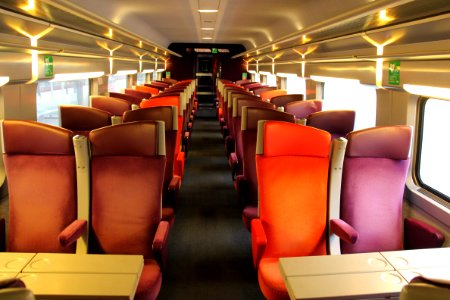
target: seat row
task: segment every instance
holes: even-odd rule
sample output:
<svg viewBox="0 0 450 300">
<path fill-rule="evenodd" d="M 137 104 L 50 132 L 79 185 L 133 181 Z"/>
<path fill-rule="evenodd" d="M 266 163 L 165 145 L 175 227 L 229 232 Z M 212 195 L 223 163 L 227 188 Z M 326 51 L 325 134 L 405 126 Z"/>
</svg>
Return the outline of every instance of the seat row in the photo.
<svg viewBox="0 0 450 300">
<path fill-rule="evenodd" d="M 1 125 L 5 167 L 8 180 L 9 196 L 9 217 L 6 250 L 12 252 L 41 252 L 119 254 L 138 254 L 144 256 L 144 266 L 137 290 L 135 299 L 155 299 L 161 286 L 162 274 L 167 256 L 167 244 L 170 224 L 162 219 L 162 200 L 166 159 L 164 123 L 160 121 L 132 122 L 97 129 L 89 132 L 89 139 L 62 128 L 30 121 L 4 120 Z"/>
<path fill-rule="evenodd" d="M 256 176 L 255 155 L 258 120 L 276 120 L 294 123 L 305 124 L 331 132 L 333 138 L 344 136 L 354 128 L 355 112 L 350 110 L 342 110 L 322 111 L 322 100 L 302 100 L 304 95 L 287 95 L 285 90 L 274 90 L 266 91 L 266 97 L 275 96 L 268 101 L 264 101 L 261 97 L 252 94 L 244 88 L 248 85 L 238 86 L 234 84 L 218 82 L 219 110 L 222 106 L 222 122 L 225 139 L 225 145 L 235 187 L 243 207 L 242 218 L 246 227 L 249 231 L 251 220 L 256 217 L 258 196 L 257 191 L 258 184 Z"/>
</svg>

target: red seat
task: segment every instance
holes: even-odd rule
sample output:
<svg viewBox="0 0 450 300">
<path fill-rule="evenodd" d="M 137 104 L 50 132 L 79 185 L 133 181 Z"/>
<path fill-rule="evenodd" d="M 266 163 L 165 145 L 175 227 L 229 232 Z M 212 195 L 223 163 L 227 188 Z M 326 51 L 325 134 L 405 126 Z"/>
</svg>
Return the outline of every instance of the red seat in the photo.
<svg viewBox="0 0 450 300">
<path fill-rule="evenodd" d="M 260 123 L 258 131 L 258 142 L 256 152 L 256 165 L 258 177 L 259 207 L 259 219 L 254 219 L 251 224 L 252 240 L 252 251 L 254 264 L 258 271 L 258 278 L 261 290 L 267 299 L 289 299 L 288 294 L 278 267 L 278 258 L 283 257 L 318 255 L 326 255 L 327 189 L 330 146 L 330 134 L 326 132 L 315 128 L 278 121 L 265 121 Z"/>
<path fill-rule="evenodd" d="M 250 230 L 250 224 L 251 220 L 258 217 L 258 184 L 256 172 L 255 158 L 255 154 L 257 135 L 258 121 L 263 120 L 275 120 L 295 123 L 295 119 L 293 115 L 271 109 L 255 107 L 242 107 L 241 128 L 241 137 L 243 152 L 243 175 L 236 176 L 236 183 L 238 194 L 243 203 L 244 207 L 242 214 L 243 221 L 248 230 Z"/>
<path fill-rule="evenodd" d="M 243 95 L 233 99 L 232 126 L 233 131 L 232 131 L 235 138 L 235 151 L 230 153 L 229 158 L 229 164 L 232 170 L 232 174 L 233 180 L 236 175 L 242 175 L 243 153 L 243 148 L 241 134 L 241 125 L 242 107 L 246 106 L 249 107 L 258 107 L 270 109 L 275 109 L 275 106 L 272 104 L 267 102 L 261 101 L 259 97 Z"/>
<path fill-rule="evenodd" d="M 340 199 L 340 217 L 331 220 L 330 226 L 331 232 L 340 237 L 340 249 L 332 246 L 331 253 L 352 253 L 399 250 L 406 249 L 440 247 L 444 241 L 444 236 L 434 228 L 420 221 L 413 219 L 407 219 L 403 223 L 402 209 L 404 189 L 409 166 L 409 153 L 411 141 L 411 126 L 381 126 L 352 132 L 347 136 L 348 142 L 343 165 L 341 194 Z"/>
<path fill-rule="evenodd" d="M 351 110 L 331 110 L 327 111 L 322 111 L 310 114 L 307 119 L 307 125 L 330 132 L 333 139 L 341 137 L 345 137 L 347 134 L 353 130 L 355 121 L 355 111 Z"/>
<path fill-rule="evenodd" d="M 161 220 L 161 201 L 165 167 L 164 123 L 159 121 L 127 123 L 106 127 L 92 131 L 89 136 L 91 153 L 91 214 L 92 226 L 90 246 L 90 253 L 119 254 L 138 254 L 144 256 L 144 267 L 138 285 L 135 299 L 155 299 L 159 292 L 162 280 L 161 270 L 164 266 L 167 253 L 167 242 L 169 226 L 168 222 Z"/>
<path fill-rule="evenodd" d="M 129 111 L 124 114 L 123 122 L 146 121 L 156 120 L 165 122 L 165 134 L 166 156 L 166 165 L 163 189 L 163 204 L 162 219 L 167 221 L 172 225 L 174 221 L 174 211 L 177 198 L 181 183 L 181 178 L 174 174 L 175 158 L 178 134 L 178 110 L 176 106 L 157 106 L 153 107 L 145 108 Z"/>
<path fill-rule="evenodd" d="M 75 241 L 86 232 L 87 220 L 77 220 L 77 182 L 74 149 L 72 141 L 73 132 L 62 128 L 31 121 L 4 120 L 2 124 L 2 131 L 4 151 L 3 159 L 8 180 L 9 202 L 9 214 L 7 250 L 11 252 L 53 252 L 74 253 L 76 249 Z"/>
<path fill-rule="evenodd" d="M 142 100 L 142 98 L 136 96 L 120 93 L 113 92 L 109 92 L 109 96 L 111 97 L 123 99 L 127 101 L 131 104 L 139 105 Z"/>
<path fill-rule="evenodd" d="M 124 112 L 132 109 L 131 105 L 128 101 L 123 99 L 105 96 L 91 96 L 90 99 L 90 106 L 101 110 L 109 112 L 111 115 L 116 116 L 123 116 Z"/>
<path fill-rule="evenodd" d="M 152 94 L 150 92 L 146 91 L 141 91 L 134 89 L 130 88 L 126 88 L 124 91 L 125 94 L 134 96 L 135 97 L 142 99 L 140 100 L 151 98 L 152 96 Z"/>
<path fill-rule="evenodd" d="M 60 105 L 60 119 L 61 127 L 68 129 L 74 132 L 74 134 L 78 134 L 88 136 L 90 131 L 98 128 L 111 125 L 111 119 L 112 115 L 108 112 L 95 108 L 82 106 L 72 105 Z"/>
</svg>

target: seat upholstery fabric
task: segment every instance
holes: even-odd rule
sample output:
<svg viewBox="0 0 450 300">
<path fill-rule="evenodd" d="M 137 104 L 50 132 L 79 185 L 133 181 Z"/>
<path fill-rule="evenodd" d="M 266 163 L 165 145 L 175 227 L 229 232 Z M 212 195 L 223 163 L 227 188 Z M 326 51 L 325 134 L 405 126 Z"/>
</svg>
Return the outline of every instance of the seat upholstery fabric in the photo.
<svg viewBox="0 0 450 300">
<path fill-rule="evenodd" d="M 355 111 L 351 110 L 330 110 L 326 111 L 322 111 L 310 114 L 307 120 L 307 125 L 321 129 L 330 132 L 333 139 L 346 136 L 350 132 L 354 129 L 355 117 Z"/>
<path fill-rule="evenodd" d="M 305 101 L 296 101 L 290 102 L 284 105 L 284 110 L 285 112 L 293 114 L 296 118 L 296 119 L 300 119 L 307 118 L 310 114 L 321 111 L 322 109 L 322 100 L 307 100 Z"/>
<path fill-rule="evenodd" d="M 125 111 L 131 110 L 131 105 L 128 101 L 123 99 L 105 96 L 91 96 L 90 101 L 91 99 L 91 107 L 106 111 L 115 116 L 121 116 L 123 115 Z"/>
<path fill-rule="evenodd" d="M 303 98 L 303 94 L 289 94 L 285 95 L 281 95 L 277 96 L 271 98 L 270 102 L 275 104 L 278 107 L 284 107 L 285 105 L 294 101 L 302 101 L 304 97 Z"/>
<path fill-rule="evenodd" d="M 88 136 L 91 130 L 111 125 L 111 113 L 95 108 L 82 106 L 70 105 L 60 105 L 60 117 L 61 127 L 68 129 L 74 132 L 74 134 L 78 134 Z"/>
</svg>

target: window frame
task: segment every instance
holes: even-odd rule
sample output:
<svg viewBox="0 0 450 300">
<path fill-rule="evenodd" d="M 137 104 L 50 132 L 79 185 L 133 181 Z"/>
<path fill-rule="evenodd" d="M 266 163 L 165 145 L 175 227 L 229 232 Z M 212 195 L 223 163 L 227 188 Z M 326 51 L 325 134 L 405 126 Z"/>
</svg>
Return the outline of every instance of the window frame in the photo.
<svg viewBox="0 0 450 300">
<path fill-rule="evenodd" d="M 418 100 L 417 116 L 418 116 L 417 124 L 416 129 L 416 137 L 415 156 L 413 170 L 413 178 L 414 182 L 417 186 L 438 197 L 450 204 L 450 197 L 436 189 L 432 187 L 427 184 L 421 179 L 420 172 L 422 153 L 424 126 L 426 104 L 430 99 L 434 99 L 442 101 L 447 101 L 447 100 L 435 98 L 425 97 L 421 96 Z"/>
</svg>

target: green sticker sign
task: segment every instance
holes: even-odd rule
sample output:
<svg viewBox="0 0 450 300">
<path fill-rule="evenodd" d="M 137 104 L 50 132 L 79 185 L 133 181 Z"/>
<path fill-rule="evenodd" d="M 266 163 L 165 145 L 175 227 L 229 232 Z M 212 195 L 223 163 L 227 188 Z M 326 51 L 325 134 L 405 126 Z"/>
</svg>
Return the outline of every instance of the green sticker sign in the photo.
<svg viewBox="0 0 450 300">
<path fill-rule="evenodd" d="M 212 48 L 211 51 L 213 54 L 217 54 L 218 52 L 218 48 Z"/>
<path fill-rule="evenodd" d="M 44 76 L 47 77 L 53 77 L 54 74 L 53 69 L 53 56 L 48 55 L 44 55 Z"/>
<path fill-rule="evenodd" d="M 247 74 L 248 73 L 244 72 L 242 74 L 242 80 L 248 79 L 247 78 Z"/>
<path fill-rule="evenodd" d="M 166 78 L 171 78 L 171 72 L 170 71 L 166 71 Z"/>
<path fill-rule="evenodd" d="M 389 61 L 388 74 L 388 83 L 391 85 L 400 85 L 400 61 L 391 61 L 390 63 Z"/>
</svg>

